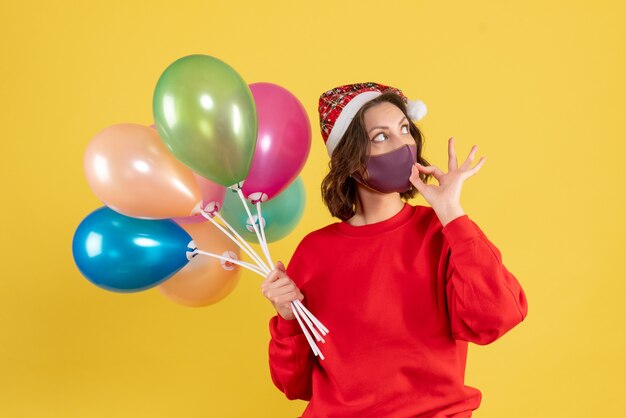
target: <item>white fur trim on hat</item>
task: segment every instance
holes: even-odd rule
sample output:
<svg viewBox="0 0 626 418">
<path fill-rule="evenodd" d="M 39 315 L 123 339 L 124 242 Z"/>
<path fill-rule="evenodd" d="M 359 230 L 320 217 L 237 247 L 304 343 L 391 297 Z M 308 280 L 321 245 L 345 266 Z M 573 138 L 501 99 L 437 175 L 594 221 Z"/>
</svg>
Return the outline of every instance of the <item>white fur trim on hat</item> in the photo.
<svg viewBox="0 0 626 418">
<path fill-rule="evenodd" d="M 418 121 L 422 119 L 427 113 L 427 108 L 424 102 L 417 100 L 413 101 L 409 100 L 407 102 L 407 112 L 411 120 Z"/>
<path fill-rule="evenodd" d="M 339 115 L 327 139 L 326 144 L 329 156 L 331 155 L 345 133 L 353 118 L 363 105 L 381 95 L 383 93 L 376 91 L 367 91 L 356 96 L 349 101 Z"/>
</svg>

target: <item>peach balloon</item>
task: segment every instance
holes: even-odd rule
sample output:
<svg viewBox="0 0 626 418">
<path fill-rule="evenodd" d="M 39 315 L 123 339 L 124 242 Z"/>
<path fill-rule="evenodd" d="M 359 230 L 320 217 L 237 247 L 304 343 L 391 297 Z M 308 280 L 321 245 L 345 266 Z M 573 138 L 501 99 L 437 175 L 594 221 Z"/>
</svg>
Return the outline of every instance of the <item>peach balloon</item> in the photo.
<svg viewBox="0 0 626 418">
<path fill-rule="evenodd" d="M 88 183 L 92 190 L 101 201 L 114 210 L 125 215 L 138 218 L 155 219 L 190 216 L 194 208 L 202 199 L 201 191 L 191 170 L 176 159 L 165 146 L 154 129 L 136 124 L 119 124 L 107 128 L 97 134 L 88 145 L 84 159 L 84 168 Z"/>
<path fill-rule="evenodd" d="M 173 301 L 185 306 L 198 307 L 214 304 L 228 296 L 235 288 L 238 283 L 240 267 L 232 263 L 228 263 L 215 258 L 199 254 L 190 260 L 188 264 L 169 279 L 158 286 L 160 292 Z M 230 253 L 239 259 L 239 247 L 211 223 L 189 223 L 180 225 L 193 239 L 198 249 L 220 255 Z"/>
</svg>

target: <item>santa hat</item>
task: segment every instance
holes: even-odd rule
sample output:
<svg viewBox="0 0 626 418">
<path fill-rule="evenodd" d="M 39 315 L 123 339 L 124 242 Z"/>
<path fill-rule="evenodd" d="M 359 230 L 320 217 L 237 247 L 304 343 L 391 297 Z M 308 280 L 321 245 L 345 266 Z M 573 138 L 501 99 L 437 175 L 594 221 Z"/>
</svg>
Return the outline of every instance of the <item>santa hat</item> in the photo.
<svg viewBox="0 0 626 418">
<path fill-rule="evenodd" d="M 407 105 L 407 113 L 412 120 L 419 121 L 426 115 L 427 111 L 426 105 L 421 100 L 411 101 L 398 89 L 372 82 L 341 85 L 322 94 L 319 100 L 319 110 L 321 133 L 330 156 L 345 133 L 353 118 L 363 105 L 384 93 L 389 92 L 397 94 Z"/>
</svg>

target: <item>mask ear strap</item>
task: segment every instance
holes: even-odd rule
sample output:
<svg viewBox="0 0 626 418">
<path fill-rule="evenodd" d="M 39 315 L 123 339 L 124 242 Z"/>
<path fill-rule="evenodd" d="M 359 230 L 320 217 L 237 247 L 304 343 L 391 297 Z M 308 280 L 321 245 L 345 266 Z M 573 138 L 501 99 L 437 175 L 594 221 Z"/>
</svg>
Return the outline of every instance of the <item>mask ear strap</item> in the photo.
<svg viewBox="0 0 626 418">
<path fill-rule="evenodd" d="M 352 178 L 358 183 L 367 189 L 374 192 L 381 193 L 380 191 L 376 190 L 369 186 L 365 180 L 363 178 L 360 173 L 356 172 L 355 172 L 349 176 Z"/>
<path fill-rule="evenodd" d="M 352 178 L 358 183 L 365 185 L 366 181 L 364 180 L 362 174 L 357 171 L 356 171 L 349 175 L 351 176 L 348 177 Z"/>
</svg>

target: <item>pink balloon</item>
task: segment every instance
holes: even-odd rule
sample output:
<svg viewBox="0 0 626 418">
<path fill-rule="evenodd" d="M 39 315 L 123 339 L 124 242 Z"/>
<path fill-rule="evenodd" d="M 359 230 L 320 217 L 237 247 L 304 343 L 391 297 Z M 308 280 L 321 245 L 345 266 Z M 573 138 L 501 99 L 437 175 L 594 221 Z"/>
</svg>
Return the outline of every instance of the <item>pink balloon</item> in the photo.
<svg viewBox="0 0 626 418">
<path fill-rule="evenodd" d="M 249 86 L 255 101 L 258 120 L 258 131 L 256 147 L 249 173 L 243 185 L 242 191 L 247 198 L 253 202 L 271 199 L 287 187 L 299 174 L 309 154 L 311 143 L 311 126 L 304 107 L 296 97 L 283 87 L 270 83 L 254 83 Z"/>
<path fill-rule="evenodd" d="M 210 212 L 213 210 L 218 211 L 222 208 L 224 199 L 225 198 L 226 188 L 219 184 L 213 182 L 195 173 L 192 173 L 202 193 L 202 208 Z M 202 214 L 197 214 L 192 216 L 173 218 L 177 223 L 181 224 L 200 223 L 208 220 Z"/>
</svg>

